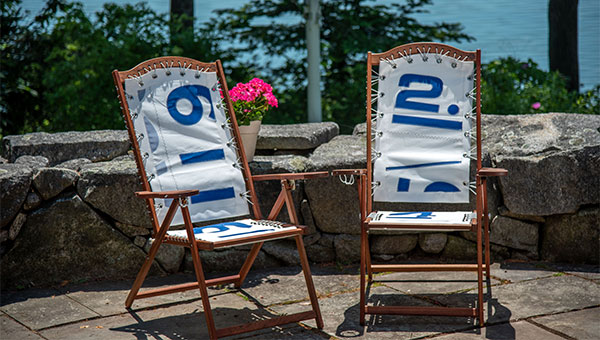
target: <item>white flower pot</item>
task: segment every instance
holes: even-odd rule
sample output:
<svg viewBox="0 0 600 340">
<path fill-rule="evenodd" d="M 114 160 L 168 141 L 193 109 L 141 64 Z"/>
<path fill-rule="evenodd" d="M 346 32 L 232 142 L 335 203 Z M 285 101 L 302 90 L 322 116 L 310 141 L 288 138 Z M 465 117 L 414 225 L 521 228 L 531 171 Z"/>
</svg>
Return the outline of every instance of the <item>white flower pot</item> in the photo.
<svg viewBox="0 0 600 340">
<path fill-rule="evenodd" d="M 240 125 L 239 130 L 243 145 L 246 158 L 248 162 L 252 161 L 255 153 L 257 137 L 260 129 L 261 124 L 261 120 L 250 121 L 250 125 Z"/>
</svg>

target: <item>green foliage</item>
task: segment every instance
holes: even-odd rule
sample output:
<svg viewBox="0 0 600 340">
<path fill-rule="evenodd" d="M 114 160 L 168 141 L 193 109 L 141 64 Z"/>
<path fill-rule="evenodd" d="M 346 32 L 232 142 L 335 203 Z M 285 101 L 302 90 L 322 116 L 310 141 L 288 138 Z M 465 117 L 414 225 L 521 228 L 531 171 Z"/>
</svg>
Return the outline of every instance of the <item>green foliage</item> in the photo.
<svg viewBox="0 0 600 340">
<path fill-rule="evenodd" d="M 189 17 L 168 18 L 168 14 L 157 14 L 145 4 L 127 5 L 105 4 L 101 11 L 90 17 L 86 16 L 80 3 L 63 0 L 47 0 L 44 8 L 32 19 L 25 16 L 20 7 L 21 0 L 3 0 L 1 4 L 0 35 L 0 136 L 38 131 L 56 131 L 124 128 L 111 74 L 113 69 L 128 70 L 144 60 L 163 55 L 180 55 L 204 61 L 222 60 L 226 66 L 228 83 L 232 84 L 259 77 L 273 85 L 280 106 L 266 116 L 264 123 L 294 123 L 306 121 L 306 56 L 303 0 L 251 0 L 241 8 L 220 10 L 212 21 L 192 30 L 186 27 Z M 382 52 L 400 44 L 418 41 L 437 41 L 441 42 L 471 40 L 459 24 L 438 23 L 431 25 L 420 24 L 412 16 L 423 11 L 432 0 L 407 0 L 404 4 L 380 5 L 372 0 L 330 0 L 321 2 L 322 103 L 324 120 L 337 121 L 344 133 L 350 132 L 354 125 L 364 121 L 366 51 Z M 531 60 L 524 63 L 508 57 L 483 65 L 484 112 L 500 114 L 555 111 L 587 113 L 599 113 L 600 85 L 582 94 L 566 91 L 564 79 L 558 73 L 541 71 Z M 531 105 L 538 102 L 540 106 L 536 109 Z"/>
<path fill-rule="evenodd" d="M 482 112 L 493 114 L 515 114 L 549 112 L 568 112 L 598 114 L 600 110 L 600 85 L 580 95 L 576 92 L 569 92 L 566 88 L 566 80 L 559 72 L 550 72 L 539 69 L 538 65 L 530 59 L 526 62 L 519 61 L 511 57 L 497 59 L 484 65 L 482 69 Z"/>
<path fill-rule="evenodd" d="M 340 124 L 342 132 L 350 132 L 356 123 L 364 122 L 364 113 L 366 65 L 366 51 L 382 52 L 400 44 L 417 41 L 453 41 L 472 40 L 470 36 L 463 33 L 461 25 L 444 23 L 429 25 L 420 24 L 411 15 L 424 11 L 423 6 L 432 4 L 432 0 L 409 0 L 403 5 L 378 5 L 369 0 L 331 0 L 321 2 L 322 111 L 324 120 L 334 121 Z M 228 9 L 217 11 L 218 29 L 231 46 L 231 50 L 238 55 L 250 53 L 252 58 L 238 58 L 238 67 L 252 66 L 278 90 L 279 108 L 265 118 L 266 123 L 289 123 L 306 121 L 306 56 L 303 0 L 253 0 L 238 9 Z M 266 50 L 267 56 L 261 55 Z"/>
<path fill-rule="evenodd" d="M 31 23 L 25 21 L 19 7 L 20 0 L 11 0 L 2 2 L 2 89 L 0 109 L 3 115 L 0 135 L 39 131 L 56 131 L 102 129 L 120 129 L 124 128 L 111 74 L 114 69 L 127 70 L 144 60 L 163 55 L 180 55 L 207 61 L 212 61 L 218 58 L 229 61 L 230 55 L 217 49 L 214 34 L 206 27 L 202 27 L 193 32 L 182 28 L 184 17 L 169 19 L 167 14 L 157 14 L 144 3 L 119 6 L 108 2 L 92 21 L 84 14 L 81 3 L 70 3 L 64 0 L 49 0 L 44 8 Z"/>
</svg>

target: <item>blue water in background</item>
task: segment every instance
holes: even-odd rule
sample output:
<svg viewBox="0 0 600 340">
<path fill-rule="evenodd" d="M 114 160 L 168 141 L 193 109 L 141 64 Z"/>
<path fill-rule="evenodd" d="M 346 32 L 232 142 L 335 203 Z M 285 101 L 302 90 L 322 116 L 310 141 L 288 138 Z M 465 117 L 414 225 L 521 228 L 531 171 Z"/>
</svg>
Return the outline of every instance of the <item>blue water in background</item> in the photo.
<svg viewBox="0 0 600 340">
<path fill-rule="evenodd" d="M 418 21 L 425 24 L 439 22 L 462 23 L 464 32 L 476 38 L 474 42 L 449 43 L 464 50 L 482 49 L 483 63 L 502 57 L 511 56 L 521 60 L 532 59 L 544 70 L 549 69 L 548 52 L 548 23 L 547 14 L 548 0 L 434 0 L 434 5 L 424 7 L 430 12 L 415 15 Z M 583 85 L 582 89 L 589 89 L 600 82 L 600 0 L 579 0 L 578 17 L 579 21 L 578 34 L 578 45 L 580 81 Z M 214 15 L 212 11 L 216 9 L 239 7 L 248 1 L 244 0 L 228 0 L 210 1 L 194 0 L 195 16 L 199 22 L 206 22 Z M 120 4 L 140 2 L 137 0 L 87 0 L 82 1 L 86 12 L 90 14 L 99 11 L 105 2 L 115 2 Z M 44 6 L 45 0 L 24 0 L 21 7 L 35 14 Z M 158 12 L 169 12 L 169 0 L 148 0 L 147 2 L 152 9 Z M 375 3 L 388 4 L 398 1 L 380 0 Z M 291 21 L 299 18 L 290 18 Z"/>
</svg>

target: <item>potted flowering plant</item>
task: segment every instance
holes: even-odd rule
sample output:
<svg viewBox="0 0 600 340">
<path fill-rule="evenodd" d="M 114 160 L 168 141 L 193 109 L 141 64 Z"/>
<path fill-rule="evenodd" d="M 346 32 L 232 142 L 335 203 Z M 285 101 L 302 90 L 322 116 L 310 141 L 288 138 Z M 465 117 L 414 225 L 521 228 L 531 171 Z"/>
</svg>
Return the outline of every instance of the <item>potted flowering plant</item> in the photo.
<svg viewBox="0 0 600 340">
<path fill-rule="evenodd" d="M 278 107 L 278 102 L 272 91 L 272 87 L 259 78 L 255 78 L 246 83 L 239 83 L 229 91 L 229 95 L 232 101 L 242 140 L 247 160 L 252 161 L 255 150 L 256 141 L 261 121 L 268 110 L 272 107 Z"/>
</svg>

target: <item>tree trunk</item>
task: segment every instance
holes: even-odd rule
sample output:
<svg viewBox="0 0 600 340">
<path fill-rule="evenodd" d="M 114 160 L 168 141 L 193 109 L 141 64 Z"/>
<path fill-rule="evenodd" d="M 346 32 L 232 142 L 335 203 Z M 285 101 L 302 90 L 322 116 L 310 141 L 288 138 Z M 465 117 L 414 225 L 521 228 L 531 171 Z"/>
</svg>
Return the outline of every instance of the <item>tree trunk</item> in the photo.
<svg viewBox="0 0 600 340">
<path fill-rule="evenodd" d="M 177 16 L 184 15 L 184 14 L 190 18 L 184 21 L 184 27 L 187 29 L 193 29 L 194 5 L 194 0 L 170 0 L 170 9 L 171 19 Z"/>
<path fill-rule="evenodd" d="M 549 64 L 551 71 L 558 71 L 562 74 L 567 77 L 567 88 L 571 91 L 579 91 L 578 45 L 577 35 L 578 29 L 578 20 L 577 16 L 578 0 L 549 0 L 548 12 L 549 26 Z"/>
</svg>

